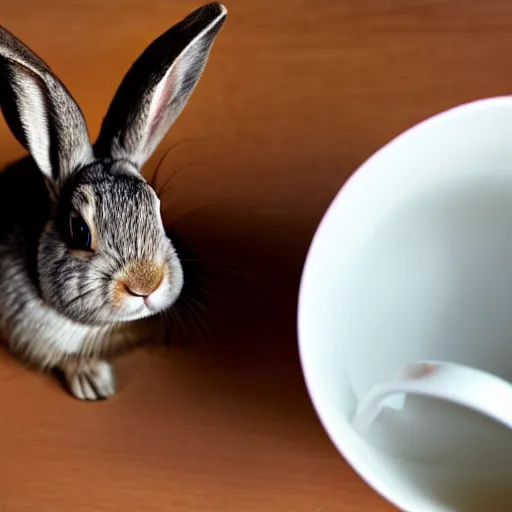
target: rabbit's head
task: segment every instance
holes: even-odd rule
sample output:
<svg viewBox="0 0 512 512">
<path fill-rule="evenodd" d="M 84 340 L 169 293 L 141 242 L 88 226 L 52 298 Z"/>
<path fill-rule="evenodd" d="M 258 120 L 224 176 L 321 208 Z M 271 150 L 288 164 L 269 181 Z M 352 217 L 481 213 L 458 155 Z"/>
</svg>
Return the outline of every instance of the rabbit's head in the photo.
<svg viewBox="0 0 512 512">
<path fill-rule="evenodd" d="M 41 294 L 47 303 L 76 322 L 94 325 L 133 320 L 154 314 L 170 307 L 179 295 L 183 285 L 183 272 L 178 256 L 164 230 L 158 197 L 142 176 L 140 170 L 182 110 L 202 73 L 212 45 L 226 18 L 226 9 L 216 2 L 198 9 L 153 42 L 133 65 L 123 80 L 109 108 L 96 143 L 92 147 L 82 112 L 65 87 L 45 63 L 7 30 L 0 28 L 1 107 L 9 127 L 30 154 L 46 180 L 53 207 L 51 215 L 39 240 L 37 268 Z"/>
</svg>

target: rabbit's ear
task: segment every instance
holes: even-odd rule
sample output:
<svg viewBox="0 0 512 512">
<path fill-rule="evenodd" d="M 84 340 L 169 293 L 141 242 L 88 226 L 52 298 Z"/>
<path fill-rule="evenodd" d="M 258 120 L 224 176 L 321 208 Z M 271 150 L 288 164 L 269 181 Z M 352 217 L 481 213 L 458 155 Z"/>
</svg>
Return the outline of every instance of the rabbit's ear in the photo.
<svg viewBox="0 0 512 512">
<path fill-rule="evenodd" d="M 227 12 L 223 5 L 215 2 L 204 6 L 195 11 L 154 41 L 135 62 L 124 78 L 111 104 L 102 126 L 95 148 L 97 156 L 127 159 L 140 168 L 155 149 L 181 112 L 201 75 L 209 55 L 210 49 L 226 18 Z"/>
<path fill-rule="evenodd" d="M 31 154 L 41 171 L 51 180 L 59 182 L 80 165 L 85 164 L 92 160 L 93 153 L 87 130 L 86 124 L 81 111 L 65 87 L 46 64 L 18 39 L 4 28 L 0 26 L 0 105 L 10 129 L 19 141 Z"/>
</svg>

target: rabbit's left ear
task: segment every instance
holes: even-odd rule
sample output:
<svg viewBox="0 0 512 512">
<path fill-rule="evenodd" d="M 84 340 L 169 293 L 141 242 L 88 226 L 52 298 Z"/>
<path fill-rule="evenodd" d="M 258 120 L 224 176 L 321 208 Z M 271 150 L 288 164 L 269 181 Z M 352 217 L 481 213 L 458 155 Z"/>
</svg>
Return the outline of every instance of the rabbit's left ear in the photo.
<svg viewBox="0 0 512 512">
<path fill-rule="evenodd" d="M 93 152 L 84 118 L 80 109 L 64 85 L 44 62 L 16 37 L 4 28 L 0 26 L 0 104 L 5 118 L 11 130 L 21 144 L 30 152 L 38 167 L 51 182 L 60 182 L 78 167 L 93 160 Z"/>
<path fill-rule="evenodd" d="M 218 3 L 210 3 L 195 11 L 154 41 L 135 62 L 124 78 L 111 104 L 102 126 L 95 148 L 97 156 L 129 160 L 140 168 L 156 148 L 181 112 L 195 87 L 202 73 L 214 41 L 226 18 L 227 12 L 224 6 Z"/>
</svg>

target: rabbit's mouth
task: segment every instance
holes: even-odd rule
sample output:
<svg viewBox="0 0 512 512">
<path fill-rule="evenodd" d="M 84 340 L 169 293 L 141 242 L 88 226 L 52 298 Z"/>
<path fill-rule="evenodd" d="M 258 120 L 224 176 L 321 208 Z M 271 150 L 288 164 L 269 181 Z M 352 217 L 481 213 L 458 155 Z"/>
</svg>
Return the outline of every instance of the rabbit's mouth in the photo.
<svg viewBox="0 0 512 512">
<path fill-rule="evenodd" d="M 163 312 L 164 310 L 169 309 L 172 305 L 166 308 L 157 308 L 151 307 L 145 304 L 140 304 L 137 308 L 129 312 L 118 313 L 115 315 L 114 322 L 131 322 L 143 319 L 149 317 L 154 316 Z"/>
<path fill-rule="evenodd" d="M 136 307 L 132 309 L 128 312 L 117 313 L 115 319 L 116 321 L 125 322 L 133 321 L 155 315 L 168 308 L 159 308 L 151 307 L 144 303 L 145 302 L 140 301 L 141 303 Z"/>
</svg>

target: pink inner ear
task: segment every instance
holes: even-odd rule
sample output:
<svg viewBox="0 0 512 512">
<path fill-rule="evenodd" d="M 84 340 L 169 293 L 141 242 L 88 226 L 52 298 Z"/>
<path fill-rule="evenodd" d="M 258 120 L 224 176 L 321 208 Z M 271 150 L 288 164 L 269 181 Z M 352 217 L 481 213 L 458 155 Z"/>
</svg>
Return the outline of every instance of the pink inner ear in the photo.
<svg viewBox="0 0 512 512">
<path fill-rule="evenodd" d="M 147 134 L 146 141 L 149 146 L 152 146 L 152 139 L 159 134 L 162 130 L 166 131 L 169 127 L 165 124 L 168 117 L 168 110 L 177 89 L 178 81 L 178 74 L 176 70 L 177 61 L 168 71 L 164 77 L 156 87 L 154 91 L 148 115 Z"/>
</svg>

